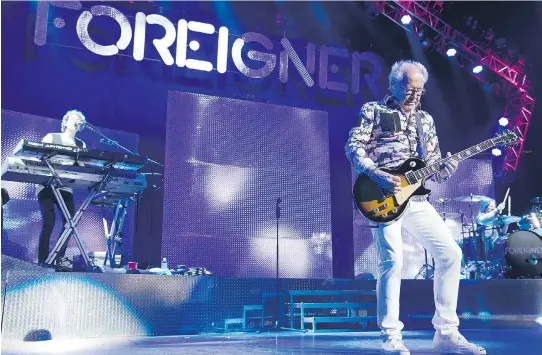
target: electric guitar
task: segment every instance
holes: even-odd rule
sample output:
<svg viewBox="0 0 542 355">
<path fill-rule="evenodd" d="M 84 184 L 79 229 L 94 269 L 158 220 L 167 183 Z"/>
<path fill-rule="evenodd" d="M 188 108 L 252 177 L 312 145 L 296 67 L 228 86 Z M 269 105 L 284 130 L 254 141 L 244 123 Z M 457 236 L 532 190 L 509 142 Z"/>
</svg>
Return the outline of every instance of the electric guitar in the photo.
<svg viewBox="0 0 542 355">
<path fill-rule="evenodd" d="M 353 190 L 353 194 L 356 205 L 359 210 L 365 217 L 371 221 L 382 224 L 389 224 L 401 217 L 405 210 L 412 196 L 429 194 L 430 190 L 424 187 L 425 180 L 440 171 L 446 161 L 450 159 L 461 161 L 478 154 L 488 149 L 498 145 L 507 145 L 518 141 L 520 137 L 514 132 L 510 131 L 506 131 L 493 138 L 485 141 L 455 154 L 450 157 L 443 158 L 429 165 L 417 158 L 411 158 L 405 161 L 400 167 L 393 169 L 381 169 L 381 170 L 401 178 L 401 192 L 394 194 L 393 190 L 387 190 L 380 187 L 366 175 L 362 174 L 358 176 L 355 182 Z"/>
</svg>

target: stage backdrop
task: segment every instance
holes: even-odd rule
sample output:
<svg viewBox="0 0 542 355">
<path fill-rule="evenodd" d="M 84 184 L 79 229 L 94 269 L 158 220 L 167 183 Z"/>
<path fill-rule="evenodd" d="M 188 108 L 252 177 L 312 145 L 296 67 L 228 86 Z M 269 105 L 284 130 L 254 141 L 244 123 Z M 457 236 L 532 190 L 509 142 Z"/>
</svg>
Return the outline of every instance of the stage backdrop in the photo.
<svg viewBox="0 0 542 355">
<path fill-rule="evenodd" d="M 373 21 L 357 2 L 325 2 L 317 6 L 311 2 L 58 2 L 2 2 L 3 50 L 2 87 L 23 89 L 2 91 L 2 108 L 47 117 L 59 117 L 68 109 L 78 107 L 97 126 L 138 133 L 143 153 L 162 163 L 167 149 L 166 203 L 162 203 L 162 189 L 148 190 L 144 196 L 133 248 L 139 263 L 159 265 L 162 256 L 168 257 L 172 266 L 178 263 L 206 267 L 219 274 L 250 276 L 275 276 L 275 204 L 278 197 L 282 198 L 279 237 L 283 240 L 281 262 L 281 276 L 328 276 L 332 261 L 333 276 L 347 278 L 363 271 L 373 273 L 376 267 L 373 254 L 362 268 L 353 266 L 362 254 L 369 253 L 372 240 L 367 228 L 359 229 L 352 217 L 351 186 L 351 168 L 343 150 L 348 132 L 357 122 L 357 112 L 364 102 L 381 99 L 388 89 L 387 74 L 392 63 L 401 58 L 414 58 L 424 63 L 431 74 L 423 104 L 434 115 L 442 149 L 454 152 L 492 136 L 497 119 L 502 113 L 471 75 L 459 71 L 449 60 L 433 53 L 426 57 L 417 37 L 406 37 L 405 31 L 380 15 Z M 188 36 L 168 36 L 187 48 L 186 59 L 210 61 L 212 71 L 190 69 L 181 52 L 179 64 L 167 65 L 152 43 L 164 36 L 164 27 L 148 23 L 144 37 L 134 29 L 136 12 L 165 16 L 177 33 L 180 19 L 214 25 L 213 34 L 190 30 Z M 189 92 L 223 109 L 212 116 L 195 125 L 191 112 L 180 105 L 173 128 L 172 92 L 186 100 Z M 88 26 L 88 36 L 101 45 L 114 45 L 119 40 L 120 26 L 111 16 L 118 11 L 126 17 L 122 22 L 123 33 L 132 35 L 116 56 L 99 55 L 89 49 L 88 37 L 76 34 L 79 20 L 89 20 L 88 11 L 96 13 Z M 276 118 L 277 125 L 286 123 L 299 112 L 310 112 L 308 122 L 326 121 L 326 128 L 275 127 L 266 122 L 279 108 L 290 116 Z M 328 146 L 328 165 L 319 160 L 306 167 L 299 137 L 311 142 L 321 140 L 308 135 L 328 138 L 310 149 Z M 284 135 L 270 152 L 297 152 L 297 157 L 267 158 L 269 146 L 245 140 L 254 130 L 264 136 L 269 128 L 271 137 Z M 246 41 L 239 53 L 239 39 L 246 33 L 264 40 L 266 44 Z M 194 146 L 194 154 L 183 153 L 178 161 L 170 156 L 183 150 L 183 144 Z M 219 38 L 226 39 L 221 27 L 228 28 L 227 46 L 219 45 Z M 245 154 L 254 160 L 254 168 L 244 160 L 234 160 Z M 178 49 L 176 43 L 169 47 L 175 62 Z M 415 254 L 419 263 L 424 258 L 420 249 Z M 162 207 L 165 213 L 163 234 L 161 219 Z M 314 195 L 317 202 L 301 200 Z M 234 132 L 236 140 L 223 140 Z M 269 171 L 262 169 L 262 162 L 269 164 Z M 267 186 L 269 193 L 256 189 Z M 243 102 L 243 112 L 235 102 Z M 319 164 L 325 165 L 328 171 L 324 173 Z M 250 117 L 236 117 L 248 112 Z M 242 148 L 237 155 L 230 152 Z M 222 69 L 218 70 L 219 56 Z"/>
<path fill-rule="evenodd" d="M 301 277 L 324 278 L 332 277 L 331 250 L 330 181 L 328 129 L 327 112 L 198 94 L 171 92 L 168 99 L 168 118 L 166 144 L 162 254 L 173 265 L 205 266 L 217 275 L 260 277 L 273 277 L 276 272 L 276 243 L 278 218 L 279 252 L 279 272 L 281 277 Z"/>
<path fill-rule="evenodd" d="M 37 254 L 39 238 L 42 222 L 35 184 L 6 181 L 2 181 L 2 186 L 8 190 L 11 199 L 3 208 L 2 253 L 29 261 L 37 261 Z M 14 148 L 21 139 L 40 141 L 46 134 L 60 131 L 61 120 L 5 110 L 1 110 L 1 152 L 2 162 L 12 154 Z M 106 218 L 109 227 L 114 211 L 110 208 L 94 206 L 90 204 L 77 227 L 81 239 L 88 252 L 95 251 L 106 251 L 106 242 L 102 218 Z M 129 208 L 125 220 L 123 231 L 123 246 L 127 257 L 131 255 L 134 227 L 135 209 L 133 203 Z M 123 132 L 100 128 L 103 133 L 133 151 L 138 151 L 138 134 Z M 97 149 L 114 150 L 112 147 L 101 144 L 98 136 L 85 129 L 79 137 L 86 143 L 87 148 Z M 61 212 L 56 208 L 56 224 L 52 234 L 50 249 L 54 246 L 62 231 L 62 225 Z M 65 255 L 70 258 L 81 253 L 72 237 Z M 77 210 L 86 196 L 86 191 L 74 190 L 74 198 Z"/>
</svg>

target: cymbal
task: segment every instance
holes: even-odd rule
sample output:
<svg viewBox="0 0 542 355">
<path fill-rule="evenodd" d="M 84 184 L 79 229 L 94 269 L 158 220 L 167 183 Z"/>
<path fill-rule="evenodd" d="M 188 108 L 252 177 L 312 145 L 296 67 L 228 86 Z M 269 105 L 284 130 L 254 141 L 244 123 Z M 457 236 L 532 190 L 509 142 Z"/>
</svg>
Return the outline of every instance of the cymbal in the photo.
<svg viewBox="0 0 542 355">
<path fill-rule="evenodd" d="M 481 195 L 473 195 L 471 196 L 464 196 L 458 197 L 454 199 L 455 201 L 464 202 L 480 202 L 486 200 L 490 200 L 491 198 Z"/>
<path fill-rule="evenodd" d="M 521 219 L 521 217 L 515 216 L 500 216 L 499 218 L 499 222 L 504 223 L 510 224 L 513 223 L 519 222 Z"/>
<path fill-rule="evenodd" d="M 445 203 L 450 201 L 450 199 L 448 198 L 440 198 L 436 200 L 436 202 L 441 203 Z"/>
<path fill-rule="evenodd" d="M 542 204 L 542 197 L 536 197 L 532 199 L 529 201 L 534 204 Z"/>
</svg>

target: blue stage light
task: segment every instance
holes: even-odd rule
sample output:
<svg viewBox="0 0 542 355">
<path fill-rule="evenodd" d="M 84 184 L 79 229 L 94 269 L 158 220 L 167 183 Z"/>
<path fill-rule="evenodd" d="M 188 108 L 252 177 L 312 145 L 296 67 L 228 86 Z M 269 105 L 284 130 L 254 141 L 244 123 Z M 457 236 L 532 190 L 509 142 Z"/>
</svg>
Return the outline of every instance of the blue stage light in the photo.
<svg viewBox="0 0 542 355">
<path fill-rule="evenodd" d="M 446 53 L 448 57 L 451 57 L 456 55 L 457 51 L 455 48 L 451 48 L 447 50 Z"/>
<path fill-rule="evenodd" d="M 410 15 L 403 15 L 401 19 L 401 23 L 405 25 L 409 24 L 411 21 L 412 20 Z"/>
</svg>

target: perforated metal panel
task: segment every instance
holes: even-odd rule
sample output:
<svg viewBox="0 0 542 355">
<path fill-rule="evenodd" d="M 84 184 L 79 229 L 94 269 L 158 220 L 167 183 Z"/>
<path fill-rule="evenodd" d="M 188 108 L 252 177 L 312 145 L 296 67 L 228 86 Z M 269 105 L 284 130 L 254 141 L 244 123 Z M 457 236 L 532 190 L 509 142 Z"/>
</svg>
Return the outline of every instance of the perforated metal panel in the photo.
<svg viewBox="0 0 542 355">
<path fill-rule="evenodd" d="M 36 261 L 39 238 L 42 222 L 36 190 L 36 185 L 18 182 L 2 181 L 2 187 L 7 189 L 11 199 L 4 207 L 4 214 L 2 240 L 2 253 L 30 261 Z M 40 141 L 48 133 L 60 132 L 61 118 L 55 119 L 6 110 L 2 110 L 1 125 L 2 132 L 1 143 L 2 150 L 1 154 L 3 162 L 10 155 L 18 142 L 22 139 Z M 86 211 L 77 228 L 83 243 L 88 251 L 106 251 L 106 244 L 102 218 L 106 218 L 109 226 L 115 211 L 111 208 L 97 207 L 91 205 Z M 103 128 L 101 132 L 131 150 L 137 152 L 139 139 L 137 134 L 111 130 Z M 126 217 L 123 230 L 123 245 L 126 255 L 130 255 L 132 250 L 132 238 L 134 226 L 135 208 L 133 204 L 129 207 Z M 88 130 L 84 130 L 79 137 L 86 143 L 87 148 L 106 150 L 116 150 L 112 147 L 100 143 L 100 137 Z M 56 223 L 51 238 L 51 249 L 62 231 L 60 210 L 56 209 Z M 67 258 L 80 253 L 74 240 L 70 239 L 66 254 Z M 74 190 L 74 198 L 76 209 L 80 206 L 86 195 L 86 191 Z M 87 117 L 88 122 L 92 123 L 92 117 Z"/>
<path fill-rule="evenodd" d="M 277 285 L 274 279 L 212 277 L 204 276 L 174 276 L 72 273 L 47 273 L 42 270 L 33 271 L 18 260 L 13 260 L 2 273 L 7 275 L 6 282 L 2 335 L 4 339 L 22 340 L 36 332 L 49 333 L 53 339 L 67 339 L 101 337 L 122 337 L 127 336 L 192 334 L 198 332 L 214 332 L 223 330 L 227 319 L 242 318 L 244 305 L 264 305 L 266 321 L 276 316 L 274 295 Z M 465 326 L 473 328 L 503 326 L 537 326 L 534 322 L 542 310 L 540 299 L 542 284 L 539 280 L 469 280 L 461 283 L 458 313 Z M 416 281 L 406 280 L 402 286 L 402 297 L 409 301 L 401 303 L 402 318 L 408 328 L 432 329 L 431 320 L 434 310 L 431 281 Z M 349 280 L 281 279 L 278 286 L 280 290 L 375 290 L 375 281 Z M 307 300 L 318 302 L 329 301 L 329 295 L 296 297 L 296 301 Z M 374 302 L 374 295 L 367 296 L 366 302 Z M 335 303 L 345 298 L 334 298 Z M 289 319 L 285 311 L 283 320 Z M 264 292 L 268 297 L 262 300 Z"/>
<path fill-rule="evenodd" d="M 219 275 L 236 276 L 274 276 L 276 268 L 277 199 L 281 198 L 279 223 L 280 277 L 328 277 L 332 275 L 328 134 L 327 113 L 318 111 L 188 93 L 170 92 L 168 101 L 162 253 L 174 265 L 204 266 Z"/>
</svg>

